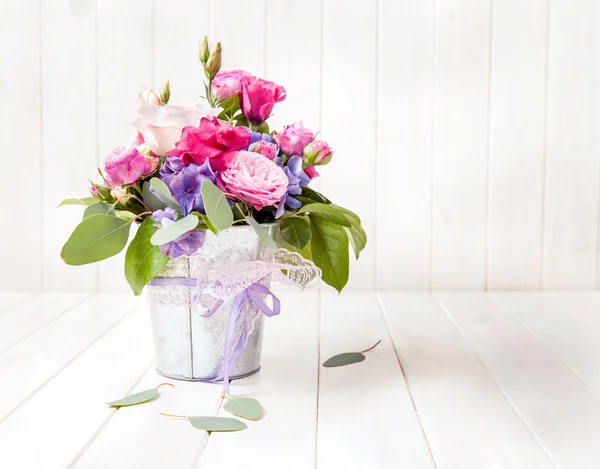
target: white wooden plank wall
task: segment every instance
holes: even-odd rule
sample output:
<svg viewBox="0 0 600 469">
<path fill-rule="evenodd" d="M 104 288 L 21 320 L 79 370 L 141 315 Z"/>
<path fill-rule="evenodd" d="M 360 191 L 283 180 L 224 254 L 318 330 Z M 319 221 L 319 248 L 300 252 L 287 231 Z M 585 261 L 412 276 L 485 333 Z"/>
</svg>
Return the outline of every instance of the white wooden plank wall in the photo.
<svg viewBox="0 0 600 469">
<path fill-rule="evenodd" d="M 0 279 L 1 291 L 126 291 L 121 256 L 98 266 L 75 268 L 63 266 L 58 253 L 81 211 L 73 207 L 54 209 L 63 197 L 86 195 L 87 179 L 113 146 L 128 144 L 134 135 L 132 126 L 140 83 L 157 88 L 170 78 L 173 102 L 192 103 L 203 91 L 196 47 L 204 33 L 223 43 L 225 68 L 244 68 L 285 85 L 289 98 L 275 109 L 274 127 L 300 119 L 338 149 L 333 164 L 323 169 L 319 186 L 329 197 L 361 214 L 371 243 L 353 269 L 350 290 L 597 289 L 599 285 L 600 69 L 600 4 L 594 0 L 500 0 L 250 0 L 21 0 L 0 0 L 0 135 L 5 156 L 0 196 L 4 203 Z"/>
</svg>

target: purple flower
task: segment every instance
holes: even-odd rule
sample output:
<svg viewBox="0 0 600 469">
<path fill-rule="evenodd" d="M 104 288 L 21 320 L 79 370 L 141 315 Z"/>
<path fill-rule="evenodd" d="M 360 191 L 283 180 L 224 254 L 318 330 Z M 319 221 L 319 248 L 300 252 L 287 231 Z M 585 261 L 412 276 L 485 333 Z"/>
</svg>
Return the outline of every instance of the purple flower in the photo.
<svg viewBox="0 0 600 469">
<path fill-rule="evenodd" d="M 173 241 L 158 247 L 162 254 L 171 258 L 177 258 L 181 256 L 189 256 L 195 253 L 204 244 L 206 233 L 201 230 L 192 230 L 180 236 Z M 156 228 L 165 227 L 175 222 L 175 212 L 171 207 L 164 210 L 158 210 L 153 213 L 153 219 L 161 225 L 155 225 Z"/>
<path fill-rule="evenodd" d="M 286 205 L 292 209 L 298 209 L 302 206 L 301 202 L 290 195 L 299 195 L 302 191 L 302 187 L 306 186 L 310 183 L 310 179 L 302 169 L 302 157 L 297 155 L 288 158 L 287 165 L 284 167 L 284 171 L 289 181 L 286 195 L 282 199 L 276 212 L 276 218 L 279 218 L 283 215 Z M 277 164 L 281 165 L 281 158 L 277 157 L 276 160 Z"/>
<path fill-rule="evenodd" d="M 202 166 L 193 163 L 179 167 L 179 164 L 173 161 L 167 161 L 161 170 L 162 175 L 161 179 L 169 188 L 171 193 L 176 201 L 180 203 L 184 210 L 183 216 L 186 216 L 193 211 L 205 211 L 201 191 L 202 183 L 206 180 L 213 182 L 215 181 L 215 174 L 211 169 L 207 158 Z M 167 171 L 173 171 L 168 174 Z M 169 165 L 165 170 L 168 163 Z"/>
<path fill-rule="evenodd" d="M 242 126 L 242 128 L 246 130 L 249 133 L 250 137 L 250 141 L 249 146 L 257 142 L 262 141 L 260 140 L 265 141 L 269 143 L 273 143 L 273 139 L 270 134 L 264 133 L 260 134 L 262 133 L 252 131 L 249 127 Z"/>
<path fill-rule="evenodd" d="M 160 175 L 165 176 L 170 174 L 179 173 L 183 169 L 184 165 L 179 157 L 167 157 L 164 164 L 160 170 Z"/>
</svg>

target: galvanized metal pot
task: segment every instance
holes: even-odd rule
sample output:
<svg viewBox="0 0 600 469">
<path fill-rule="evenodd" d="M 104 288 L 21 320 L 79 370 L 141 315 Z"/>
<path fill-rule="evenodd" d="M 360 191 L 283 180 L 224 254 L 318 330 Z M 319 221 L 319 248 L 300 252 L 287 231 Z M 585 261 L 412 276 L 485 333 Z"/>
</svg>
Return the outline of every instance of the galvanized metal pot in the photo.
<svg viewBox="0 0 600 469">
<path fill-rule="evenodd" d="M 219 375 L 222 370 L 224 350 L 224 337 L 233 300 L 224 303 L 217 313 L 208 318 L 201 317 L 208 312 L 207 308 L 199 304 L 192 308 L 192 300 L 197 288 L 180 285 L 147 285 L 146 290 L 151 315 L 156 353 L 156 367 L 161 375 L 172 378 L 191 381 L 210 380 Z M 194 278 L 204 260 L 213 268 L 229 266 L 258 259 L 265 254 L 265 249 L 252 228 L 248 226 L 238 226 L 220 232 L 218 236 L 208 231 L 203 247 L 193 256 L 172 259 L 158 277 L 167 278 Z M 244 377 L 257 372 L 260 367 L 264 316 L 260 314 L 254 325 L 243 353 L 230 374 L 230 378 L 234 379 Z M 239 339 L 240 331 L 235 331 L 233 344 Z M 262 283 L 269 288 L 270 281 L 266 279 Z M 250 303 L 247 308 L 255 308 Z"/>
</svg>

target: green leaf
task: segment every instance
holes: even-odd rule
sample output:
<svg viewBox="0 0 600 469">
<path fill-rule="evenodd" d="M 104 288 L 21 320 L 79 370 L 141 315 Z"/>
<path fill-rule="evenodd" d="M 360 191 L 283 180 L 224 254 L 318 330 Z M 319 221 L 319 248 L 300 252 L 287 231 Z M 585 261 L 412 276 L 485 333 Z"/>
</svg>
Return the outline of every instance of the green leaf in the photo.
<svg viewBox="0 0 600 469">
<path fill-rule="evenodd" d="M 315 213 L 310 216 L 312 233 L 311 242 L 312 261 L 322 270 L 322 279 L 328 284 L 340 292 L 346 284 L 349 276 L 349 264 L 348 237 L 344 227 L 320 215 Z"/>
<path fill-rule="evenodd" d="M 276 243 L 278 248 L 284 248 L 293 252 L 296 252 L 302 255 L 305 259 L 312 260 L 311 244 L 309 242 L 304 248 L 298 248 L 286 242 L 283 238 L 281 234 L 281 224 L 278 224 L 273 237 Z"/>
<path fill-rule="evenodd" d="M 190 422 L 195 428 L 207 431 L 208 432 L 226 432 L 239 431 L 247 429 L 247 425 L 243 422 L 237 419 L 225 417 L 201 417 L 193 416 L 188 418 Z"/>
<path fill-rule="evenodd" d="M 242 202 L 235 202 L 231 207 L 234 217 L 234 221 L 243 220 L 245 220 L 246 215 L 243 209 L 246 205 Z"/>
<path fill-rule="evenodd" d="M 219 119 L 228 120 L 232 119 L 236 112 L 240 110 L 240 101 L 239 94 L 235 94 L 219 102 L 219 106 L 224 110 L 218 116 Z"/>
<path fill-rule="evenodd" d="M 311 238 L 311 230 L 309 222 L 302 218 L 298 217 L 290 217 L 282 220 L 280 227 L 281 235 L 286 242 L 298 248 L 302 248 L 307 245 Z"/>
<path fill-rule="evenodd" d="M 127 243 L 131 222 L 116 217 L 111 215 L 101 214 L 97 214 L 89 217 L 83 220 L 75 229 L 63 247 L 61 252 L 61 256 L 65 263 L 72 265 L 81 265 L 96 262 L 118 254 L 124 248 Z"/>
<path fill-rule="evenodd" d="M 112 407 L 122 407 L 135 405 L 148 402 L 153 400 L 157 398 L 159 394 L 158 390 L 161 386 L 166 385 L 173 387 L 170 383 L 164 383 L 154 388 L 150 389 L 133 394 L 130 395 L 118 400 L 110 402 L 105 405 Z"/>
<path fill-rule="evenodd" d="M 127 280 L 135 295 L 140 295 L 145 285 L 160 273 L 168 262 L 169 258 L 161 253 L 158 247 L 154 245 L 149 241 L 157 230 L 153 225 L 154 221 L 151 217 L 147 217 L 140 226 L 134 238 L 127 249 L 125 260 L 125 275 Z"/>
<path fill-rule="evenodd" d="M 96 198 L 92 197 L 86 197 L 81 199 L 73 198 L 69 198 L 62 201 L 57 207 L 69 205 L 74 205 L 89 206 L 99 201 Z"/>
<path fill-rule="evenodd" d="M 219 231 L 229 228 L 233 222 L 233 213 L 225 195 L 218 187 L 209 181 L 205 180 L 202 184 L 201 191 L 205 207 L 207 217 L 215 228 Z"/>
<path fill-rule="evenodd" d="M 315 213 L 322 214 L 324 218 L 326 218 L 340 225 L 351 227 L 350 221 L 347 218 L 338 208 L 329 204 L 321 203 L 313 203 L 311 204 L 305 205 L 298 210 L 297 213 Z"/>
<path fill-rule="evenodd" d="M 133 221 L 139 217 L 136 214 L 126 210 L 116 210 L 115 212 L 116 216 L 125 220 Z"/>
<path fill-rule="evenodd" d="M 173 223 L 159 229 L 151 236 L 150 241 L 153 246 L 160 246 L 166 244 L 176 239 L 180 236 L 196 228 L 199 220 L 196 215 L 190 214 L 184 218 L 180 219 Z"/>
<path fill-rule="evenodd" d="M 151 185 L 148 181 L 144 181 L 142 187 L 142 198 L 145 204 L 153 211 L 159 210 L 163 210 L 168 206 L 159 199 L 150 191 Z"/>
<path fill-rule="evenodd" d="M 343 366 L 364 361 L 366 357 L 362 353 L 354 352 L 349 353 L 344 353 L 336 355 L 330 358 L 323 363 L 323 367 L 334 367 Z"/>
<path fill-rule="evenodd" d="M 349 240 L 355 254 L 356 259 L 358 259 L 361 251 L 364 249 L 367 243 L 367 237 L 366 233 L 362 227 L 360 217 L 349 210 L 336 205 L 331 205 L 338 209 L 348 220 L 352 226 L 345 228 L 349 236 Z"/>
<path fill-rule="evenodd" d="M 262 133 L 266 133 L 266 134 L 270 133 L 270 129 L 268 124 L 265 120 L 264 122 L 260 124 L 258 128 L 257 127 L 256 132 Z"/>
<path fill-rule="evenodd" d="M 167 185 L 158 178 L 155 177 L 150 180 L 150 184 L 152 188 L 155 192 L 159 199 L 163 202 L 169 207 L 183 215 L 184 211 L 180 204 L 174 199 Z"/>
<path fill-rule="evenodd" d="M 324 196 L 318 192 L 308 187 L 303 187 L 302 190 L 302 196 L 315 202 L 323 203 L 327 204 L 331 204 L 331 201 Z"/>
<path fill-rule="evenodd" d="M 262 244 L 268 248 L 273 249 L 277 249 L 277 245 L 274 240 L 269 233 L 268 229 L 262 226 L 251 216 L 244 217 L 248 223 L 248 224 L 252 226 Z"/>
<path fill-rule="evenodd" d="M 202 221 L 207 227 L 210 231 L 216 235 L 218 234 L 218 231 L 210 221 L 207 216 L 200 213 L 197 213 L 199 214 Z"/>
<path fill-rule="evenodd" d="M 246 128 L 249 124 L 248 121 L 245 116 L 241 113 L 235 116 L 234 115 L 234 120 L 236 120 L 235 126 L 246 126 Z"/>
<path fill-rule="evenodd" d="M 224 405 L 225 410 L 234 415 L 250 420 L 259 420 L 262 416 L 263 411 L 260 402 L 254 398 L 240 397 L 233 398 L 229 398 Z"/>
<path fill-rule="evenodd" d="M 93 215 L 102 214 L 107 214 L 114 215 L 114 209 L 113 205 L 102 202 L 98 202 L 88 206 L 85 210 L 83 215 L 83 219 L 87 218 Z"/>
</svg>

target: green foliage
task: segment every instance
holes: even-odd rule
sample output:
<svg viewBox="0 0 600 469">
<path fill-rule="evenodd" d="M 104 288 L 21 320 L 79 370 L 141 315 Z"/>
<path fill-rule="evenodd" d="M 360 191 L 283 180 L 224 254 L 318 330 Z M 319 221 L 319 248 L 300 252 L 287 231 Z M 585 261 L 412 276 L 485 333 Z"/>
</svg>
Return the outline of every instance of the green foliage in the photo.
<svg viewBox="0 0 600 469">
<path fill-rule="evenodd" d="M 155 246 L 163 245 L 175 240 L 182 235 L 196 228 L 198 224 L 199 220 L 197 216 L 192 213 L 184 218 L 180 219 L 173 223 L 157 230 L 150 238 L 150 243 Z"/>
<path fill-rule="evenodd" d="M 73 198 L 69 198 L 62 201 L 57 207 L 65 206 L 68 205 L 72 205 L 89 206 L 98 202 L 96 198 L 92 197 L 86 197 L 81 199 Z"/>
<path fill-rule="evenodd" d="M 336 205 L 331 206 L 338 209 L 347 219 L 350 223 L 350 227 L 346 228 L 349 237 L 349 241 L 355 254 L 356 259 L 358 259 L 361 251 L 366 247 L 367 241 L 367 237 L 366 233 L 362 227 L 360 218 L 355 214 L 349 210 Z"/>
<path fill-rule="evenodd" d="M 351 223 L 345 215 L 340 211 L 338 207 L 333 205 L 322 203 L 314 203 L 305 205 L 297 211 L 298 214 L 302 213 L 319 214 L 323 217 L 334 222 L 339 225 L 350 227 Z"/>
<path fill-rule="evenodd" d="M 209 221 L 217 231 L 221 231 L 230 227 L 233 223 L 233 213 L 225 195 L 218 187 L 209 181 L 205 180 L 202 184 L 201 191 L 207 216 Z"/>
<path fill-rule="evenodd" d="M 262 244 L 269 248 L 273 249 L 277 249 L 277 245 L 269 233 L 268 229 L 262 226 L 251 216 L 247 216 L 246 220 L 251 227 L 253 228 Z"/>
<path fill-rule="evenodd" d="M 61 256 L 65 263 L 72 265 L 81 265 L 96 262 L 118 254 L 124 248 L 127 243 L 131 222 L 112 215 L 102 214 L 97 214 L 84 219 L 75 229 L 63 247 L 61 252 Z"/>
<path fill-rule="evenodd" d="M 170 383 L 164 383 L 154 388 L 150 389 L 133 394 L 121 399 L 107 403 L 108 406 L 117 408 L 122 407 L 130 406 L 139 404 L 149 402 L 157 398 L 159 395 L 158 389 L 162 386 L 167 385 L 173 387 Z"/>
<path fill-rule="evenodd" d="M 232 121 L 235 114 L 237 112 L 240 110 L 240 101 L 239 94 L 235 94 L 219 102 L 219 106 L 224 110 L 219 114 L 218 118 L 223 120 Z"/>
<path fill-rule="evenodd" d="M 135 295 L 140 295 L 144 287 L 150 280 L 158 275 L 169 261 L 169 258 L 161 253 L 158 247 L 154 245 L 149 241 L 157 230 L 153 225 L 153 221 L 151 217 L 147 217 L 140 226 L 134 238 L 127 249 L 125 260 L 125 275 L 127 280 Z"/>
<path fill-rule="evenodd" d="M 302 248 L 307 245 L 311 238 L 311 228 L 309 222 L 304 218 L 293 216 L 282 220 L 280 227 L 281 235 L 286 242 L 298 248 Z"/>
<path fill-rule="evenodd" d="M 161 200 L 169 207 L 183 215 L 184 211 L 180 204 L 174 199 L 167 185 L 158 178 L 155 177 L 150 180 L 150 184 L 159 198 Z"/>
<path fill-rule="evenodd" d="M 87 218 L 93 215 L 102 214 L 107 214 L 114 215 L 114 208 L 112 204 L 108 204 L 103 202 L 99 202 L 88 206 L 85 210 L 83 215 L 83 219 Z"/>
<path fill-rule="evenodd" d="M 325 217 L 316 213 L 310 215 L 312 235 L 311 238 L 311 245 L 312 259 L 315 263 L 322 271 L 322 277 L 325 282 L 340 292 L 346 284 L 349 276 L 349 256 L 348 237 L 344 227 Z"/>
<path fill-rule="evenodd" d="M 160 209 L 164 210 L 167 206 L 167 205 L 159 199 L 150 191 L 151 185 L 149 181 L 144 181 L 142 185 L 142 198 L 145 204 L 153 211 L 160 210 Z"/>
<path fill-rule="evenodd" d="M 315 202 L 323 203 L 327 204 L 331 204 L 331 201 L 324 196 L 318 192 L 308 187 L 303 187 L 302 190 L 301 196 L 307 199 L 309 199 Z"/>
<path fill-rule="evenodd" d="M 366 357 L 362 353 L 354 352 L 349 353 L 344 353 L 336 355 L 330 358 L 323 363 L 323 367 L 334 367 L 343 366 L 355 363 L 364 361 Z"/>
</svg>

